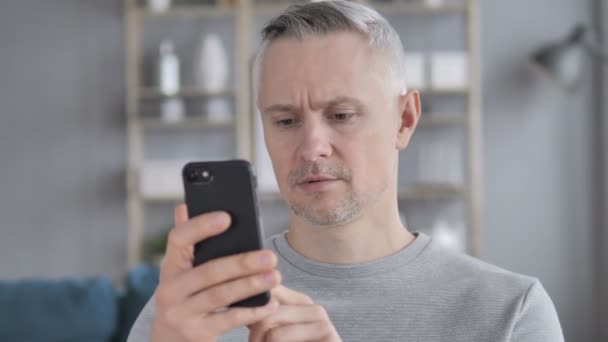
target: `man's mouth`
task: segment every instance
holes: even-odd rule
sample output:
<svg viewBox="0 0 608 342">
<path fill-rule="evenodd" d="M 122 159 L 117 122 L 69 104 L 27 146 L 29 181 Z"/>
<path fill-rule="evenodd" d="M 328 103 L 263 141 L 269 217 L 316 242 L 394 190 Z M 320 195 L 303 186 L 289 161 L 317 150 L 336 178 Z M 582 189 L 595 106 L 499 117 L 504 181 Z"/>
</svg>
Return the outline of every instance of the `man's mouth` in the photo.
<svg viewBox="0 0 608 342">
<path fill-rule="evenodd" d="M 339 179 L 334 177 L 318 175 L 305 176 L 298 181 L 297 186 L 300 190 L 306 193 L 313 193 L 320 192 L 328 190 L 337 183 Z"/>
<path fill-rule="evenodd" d="M 315 183 L 327 181 L 333 181 L 337 180 L 337 178 L 328 176 L 306 176 L 301 179 L 298 183 L 298 185 L 313 183 Z"/>
</svg>

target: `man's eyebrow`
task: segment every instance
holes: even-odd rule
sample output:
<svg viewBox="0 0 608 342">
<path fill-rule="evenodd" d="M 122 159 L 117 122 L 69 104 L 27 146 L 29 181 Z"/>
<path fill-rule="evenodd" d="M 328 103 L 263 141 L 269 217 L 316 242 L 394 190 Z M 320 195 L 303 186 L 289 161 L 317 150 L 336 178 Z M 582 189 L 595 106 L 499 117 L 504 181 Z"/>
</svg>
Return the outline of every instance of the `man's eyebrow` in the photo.
<svg viewBox="0 0 608 342">
<path fill-rule="evenodd" d="M 360 108 L 365 108 L 364 104 L 359 100 L 355 98 L 347 96 L 338 96 L 338 97 L 322 103 L 320 105 L 321 108 L 330 107 L 334 107 L 346 103 L 352 104 Z M 274 104 L 264 109 L 263 113 L 278 112 L 292 112 L 296 110 L 295 106 L 287 104 Z"/>
<path fill-rule="evenodd" d="M 363 103 L 359 100 L 355 98 L 347 96 L 339 96 L 325 103 L 324 102 L 324 107 L 333 107 L 345 103 L 352 104 L 360 108 L 361 108 L 365 107 Z"/>
<path fill-rule="evenodd" d="M 287 104 L 275 104 L 265 108 L 262 112 L 264 113 L 277 112 L 292 112 L 295 108 L 294 106 Z"/>
</svg>

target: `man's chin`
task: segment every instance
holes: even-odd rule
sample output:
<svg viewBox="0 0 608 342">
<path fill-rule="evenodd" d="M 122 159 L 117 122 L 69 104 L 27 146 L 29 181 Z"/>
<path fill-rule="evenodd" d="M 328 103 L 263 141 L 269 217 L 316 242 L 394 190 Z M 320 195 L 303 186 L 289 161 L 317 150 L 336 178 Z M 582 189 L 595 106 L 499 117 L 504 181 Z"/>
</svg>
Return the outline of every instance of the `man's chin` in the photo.
<svg viewBox="0 0 608 342">
<path fill-rule="evenodd" d="M 338 206 L 339 199 L 334 199 L 330 194 L 324 193 L 316 193 L 312 194 L 308 194 L 304 195 L 300 194 L 291 198 L 291 199 L 287 201 L 290 207 L 294 207 L 301 208 L 301 210 L 312 213 L 318 213 L 320 214 L 324 212 L 330 213 L 335 211 Z"/>
<path fill-rule="evenodd" d="M 293 202 L 287 202 L 293 214 L 309 224 L 313 226 L 336 226 L 345 224 L 349 222 L 361 212 L 361 206 L 359 202 L 346 200 L 344 197 L 338 198 L 334 198 L 327 196 L 320 196 L 316 198 L 299 199 Z"/>
<path fill-rule="evenodd" d="M 317 210 L 310 208 L 304 208 L 296 206 L 291 206 L 292 213 L 308 225 L 321 228 L 341 226 L 347 224 L 353 220 L 354 216 L 349 213 L 340 213 L 336 210 L 327 210 L 327 208 L 323 208 L 322 210 Z"/>
<path fill-rule="evenodd" d="M 301 206 L 315 208 L 313 207 L 326 208 L 329 206 L 335 206 L 339 201 L 344 199 L 344 196 L 341 196 L 334 191 L 324 191 L 305 193 L 300 192 L 296 191 L 290 195 L 288 203 Z"/>
<path fill-rule="evenodd" d="M 310 208 L 305 209 L 300 207 L 295 206 L 291 208 L 292 212 L 302 221 L 311 226 L 316 227 L 328 227 L 335 226 L 339 224 L 338 220 L 330 212 L 326 211 L 319 212 L 315 210 L 310 210 Z"/>
</svg>

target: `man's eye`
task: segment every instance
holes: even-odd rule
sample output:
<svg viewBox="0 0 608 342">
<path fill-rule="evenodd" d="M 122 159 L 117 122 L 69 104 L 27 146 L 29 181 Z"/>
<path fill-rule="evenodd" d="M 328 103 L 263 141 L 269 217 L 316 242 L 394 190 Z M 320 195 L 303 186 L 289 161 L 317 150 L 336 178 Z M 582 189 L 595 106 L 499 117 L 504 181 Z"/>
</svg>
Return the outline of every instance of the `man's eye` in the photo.
<svg viewBox="0 0 608 342">
<path fill-rule="evenodd" d="M 353 115 L 354 117 L 354 113 L 337 113 L 332 115 L 335 120 L 338 121 L 346 121 L 352 117 Z"/>
<path fill-rule="evenodd" d="M 294 121 L 293 117 L 288 119 L 284 119 L 275 121 L 277 122 L 275 123 L 280 126 L 289 126 L 293 125 Z"/>
</svg>

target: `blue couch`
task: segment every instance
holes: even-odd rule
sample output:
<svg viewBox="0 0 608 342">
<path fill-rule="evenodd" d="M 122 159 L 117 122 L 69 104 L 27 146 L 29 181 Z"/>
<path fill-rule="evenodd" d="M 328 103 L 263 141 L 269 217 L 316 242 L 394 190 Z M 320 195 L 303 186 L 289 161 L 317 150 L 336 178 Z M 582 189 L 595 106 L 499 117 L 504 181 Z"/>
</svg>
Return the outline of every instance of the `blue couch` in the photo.
<svg viewBox="0 0 608 342">
<path fill-rule="evenodd" d="M 125 289 L 120 291 L 116 290 L 107 277 L 94 277 L 83 279 L 48 280 L 42 279 L 33 279 L 5 282 L 0 282 L 0 341 L 33 342 L 61 341 L 66 342 L 119 342 L 126 341 L 130 328 L 140 311 L 153 293 L 158 281 L 158 268 L 154 266 L 141 265 L 128 272 Z"/>
</svg>

